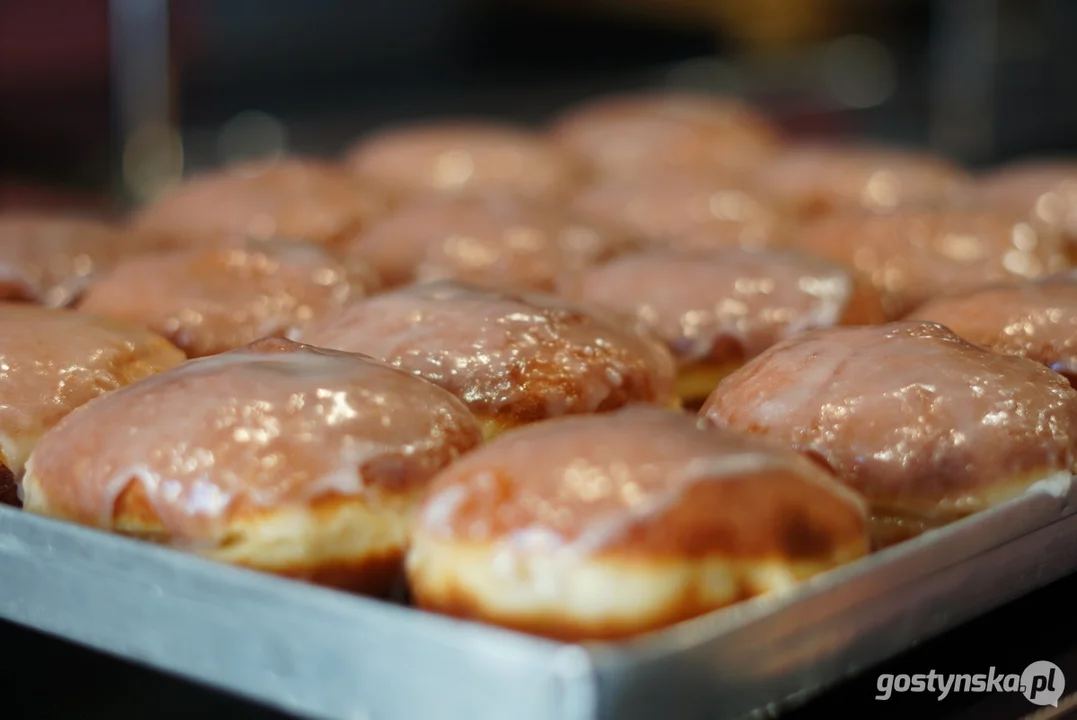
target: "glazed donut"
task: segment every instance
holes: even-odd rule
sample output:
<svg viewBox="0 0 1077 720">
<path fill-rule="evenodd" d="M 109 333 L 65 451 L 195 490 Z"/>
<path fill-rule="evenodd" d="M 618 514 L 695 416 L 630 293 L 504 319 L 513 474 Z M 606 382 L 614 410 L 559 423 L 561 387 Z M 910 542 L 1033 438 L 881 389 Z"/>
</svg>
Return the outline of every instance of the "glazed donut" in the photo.
<svg viewBox="0 0 1077 720">
<path fill-rule="evenodd" d="M 988 287 L 959 296 L 941 298 L 928 302 L 917 310 L 909 319 L 934 322 L 944 325 L 966 340 L 1004 354 L 1025 357 L 1048 366 L 1077 386 L 1077 276 L 1048 278 L 1043 281 Z"/>
<path fill-rule="evenodd" d="M 608 96 L 589 101 L 570 109 L 554 120 L 550 130 L 552 137 L 571 151 L 588 159 L 602 175 L 632 176 L 667 170 L 704 170 L 723 169 L 738 172 L 751 170 L 777 152 L 782 138 L 775 126 L 760 113 L 739 100 L 681 91 L 652 91 L 640 93 Z"/>
<path fill-rule="evenodd" d="M 665 172 L 607 179 L 587 186 L 576 195 L 573 206 L 583 214 L 613 224 L 618 224 L 648 240 L 653 246 L 707 251 L 723 247 L 763 248 L 781 243 L 787 222 L 783 212 L 769 197 L 739 180 L 707 172 Z"/>
<path fill-rule="evenodd" d="M 510 287 L 519 290 L 546 292 L 554 290 L 556 278 L 565 270 L 575 270 L 638 248 L 641 242 L 621 228 L 587 218 L 555 204 L 535 201 L 504 193 L 487 192 L 428 197 L 404 207 L 378 223 L 345 248 L 344 253 L 369 263 L 390 287 L 421 280 L 456 279 L 473 284 Z"/>
<path fill-rule="evenodd" d="M 238 240 L 298 239 L 333 245 L 349 239 L 387 212 L 393 203 L 385 192 L 359 180 L 344 168 L 318 160 L 291 157 L 275 160 L 244 162 L 192 177 L 174 186 L 131 217 L 132 226 L 143 233 L 164 239 L 175 247 L 218 247 L 223 243 Z"/>
<path fill-rule="evenodd" d="M 151 241 L 98 220 L 82 218 L 22 213 L 0 214 L 0 300 L 29 302 L 55 308 L 66 307 L 75 303 L 90 283 L 124 257 L 157 249 Z"/>
<path fill-rule="evenodd" d="M 354 591 L 385 595 L 398 582 L 413 509 L 432 474 L 480 442 L 480 431 L 462 403 L 442 389 L 364 357 L 304 347 L 283 339 L 269 339 L 223 355 L 192 361 L 95 402 L 68 416 L 42 439 L 27 466 L 24 507 L 30 511 L 175 547 L 220 561 Z"/>
<path fill-rule="evenodd" d="M 636 405 L 602 417 L 575 417 L 546 421 L 506 434 L 439 473 L 419 511 L 406 569 L 412 594 L 419 607 L 568 641 L 611 640 L 653 630 L 759 595 L 787 590 L 801 580 L 865 555 L 869 546 L 866 510 L 862 500 L 813 464 L 793 453 L 700 425 L 689 415 Z"/>
<path fill-rule="evenodd" d="M 1037 232 L 1030 223 L 1002 210 L 953 207 L 943 210 L 903 209 L 886 215 L 857 212 L 835 214 L 805 225 L 793 238 L 792 244 L 804 251 L 823 256 L 852 268 L 879 291 L 889 317 L 895 319 L 904 317 L 922 303 L 934 297 L 962 293 L 991 283 L 1038 278 L 1064 269 L 1068 264 L 1062 243 L 1056 235 Z"/>
<path fill-rule="evenodd" d="M 1077 160 L 1042 160 L 1015 163 L 990 172 L 979 178 L 971 194 L 975 200 L 990 206 L 1005 205 L 1027 214 L 1034 224 L 1060 234 L 1067 243 L 1071 254 L 1077 254 L 1077 175 Z"/>
<path fill-rule="evenodd" d="M 483 426 L 487 438 L 522 424 L 561 415 L 603 412 L 634 402 L 673 404 L 673 359 L 657 339 L 634 332 L 628 325 L 546 295 L 493 291 L 450 281 L 440 281 L 406 287 L 352 304 L 338 318 L 312 326 L 300 336 L 303 343 L 369 355 L 440 385 L 464 400 Z"/>
<path fill-rule="evenodd" d="M 348 303 L 379 287 L 374 271 L 353 261 L 346 265 L 332 258 L 322 246 L 292 241 L 252 242 L 215 249 L 188 249 L 133 258 L 117 266 L 114 271 L 89 287 L 80 306 L 81 311 L 110 316 L 161 334 L 194 359 L 231 350 L 267 336 L 292 337 L 311 322 L 337 316 Z"/>
<path fill-rule="evenodd" d="M 755 176 L 757 183 L 799 216 L 813 217 L 851 208 L 877 212 L 888 212 L 901 207 L 931 205 L 943 202 L 956 195 L 971 182 L 971 177 L 956 164 L 945 158 L 920 152 L 889 147 L 805 145 L 792 148 L 759 167 Z"/>
<path fill-rule="evenodd" d="M 556 200 L 570 192 L 586 177 L 587 171 L 582 161 L 537 133 L 502 123 L 453 120 L 444 120 L 380 130 L 360 139 L 347 153 L 346 161 L 358 175 L 386 188 L 398 196 L 421 195 L 431 192 L 502 191 L 540 200 Z"/>
<path fill-rule="evenodd" d="M 15 498 L 15 489 L 22 481 L 25 463 L 40 436 L 74 409 L 104 394 L 176 365 L 184 360 L 183 354 L 161 337 L 110 319 L 23 304 L 0 303 L 0 497 L 11 503 Z"/>
<path fill-rule="evenodd" d="M 642 329 L 663 339 L 678 362 L 678 395 L 684 407 L 698 407 L 726 375 L 783 338 L 807 330 L 824 327 L 881 323 L 885 320 L 878 296 L 873 289 L 857 281 L 849 270 L 820 258 L 789 252 L 728 250 L 697 257 L 667 253 L 648 253 L 625 256 L 565 278 L 560 293 L 572 301 L 633 318 Z"/>
<path fill-rule="evenodd" d="M 878 533 L 913 532 L 996 505 L 1023 493 L 1038 480 L 1077 469 L 1077 393 L 1062 376 L 1031 360 L 994 353 L 963 340 L 942 325 L 922 322 L 903 322 L 884 326 L 817 330 L 787 340 L 771 348 L 725 380 L 708 399 L 700 414 L 715 425 L 763 438 L 811 456 L 868 499 L 876 512 Z"/>
</svg>

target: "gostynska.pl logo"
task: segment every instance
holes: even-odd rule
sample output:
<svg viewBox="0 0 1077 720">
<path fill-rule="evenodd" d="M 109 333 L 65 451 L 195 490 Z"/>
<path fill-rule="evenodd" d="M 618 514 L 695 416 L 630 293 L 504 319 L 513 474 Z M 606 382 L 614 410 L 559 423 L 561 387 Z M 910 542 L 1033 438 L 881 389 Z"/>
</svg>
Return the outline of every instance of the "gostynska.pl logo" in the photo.
<svg viewBox="0 0 1077 720">
<path fill-rule="evenodd" d="M 878 677 L 876 700 L 884 701 L 890 699 L 894 693 L 918 693 L 931 694 L 941 701 L 951 694 L 960 692 L 979 693 L 1002 692 L 1019 692 L 1032 703 L 1039 706 L 1056 705 L 1065 688 L 1065 679 L 1061 670 L 1054 664 L 1048 661 L 1037 661 L 1029 665 L 1020 675 L 999 673 L 991 666 L 987 673 L 969 674 L 938 673 L 932 670 L 925 674 L 883 674 Z"/>
</svg>

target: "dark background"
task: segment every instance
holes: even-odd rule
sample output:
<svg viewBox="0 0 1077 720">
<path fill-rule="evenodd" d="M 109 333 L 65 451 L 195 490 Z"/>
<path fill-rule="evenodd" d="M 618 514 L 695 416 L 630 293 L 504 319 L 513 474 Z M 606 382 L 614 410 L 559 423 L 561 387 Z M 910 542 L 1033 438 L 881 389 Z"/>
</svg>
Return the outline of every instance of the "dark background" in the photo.
<svg viewBox="0 0 1077 720">
<path fill-rule="evenodd" d="M 284 129 L 289 151 L 331 155 L 364 130 L 391 121 L 443 115 L 484 115 L 535 123 L 573 102 L 602 91 L 675 84 L 743 94 L 770 110 L 795 134 L 857 136 L 930 146 L 976 165 L 1032 154 L 1077 151 L 1077 98 L 1073 87 L 1077 58 L 1071 32 L 1077 27 L 1077 3 L 1061 0 L 727 0 L 529 2 L 525 0 L 309 0 L 186 0 L 171 3 L 169 36 L 170 77 L 145 79 L 166 84 L 170 116 L 182 131 L 185 171 L 222 162 L 221 132 L 234 117 L 257 110 Z M 48 185 L 104 195 L 116 190 L 125 135 L 115 112 L 120 91 L 110 50 L 118 40 L 106 0 L 0 0 L 0 189 L 0 200 L 16 198 L 15 185 Z"/>
</svg>

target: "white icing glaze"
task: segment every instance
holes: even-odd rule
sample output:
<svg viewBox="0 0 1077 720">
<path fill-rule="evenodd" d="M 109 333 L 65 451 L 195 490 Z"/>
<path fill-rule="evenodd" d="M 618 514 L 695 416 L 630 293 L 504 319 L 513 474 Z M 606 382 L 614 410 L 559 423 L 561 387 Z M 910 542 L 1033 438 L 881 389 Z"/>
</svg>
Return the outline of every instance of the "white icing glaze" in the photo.
<svg viewBox="0 0 1077 720">
<path fill-rule="evenodd" d="M 751 358 L 779 340 L 804 331 L 838 324 L 850 302 L 854 286 L 850 271 L 828 261 L 801 254 L 782 252 L 753 252 L 731 250 L 696 256 L 650 253 L 625 256 L 568 277 L 561 290 L 566 297 L 588 306 L 596 306 L 632 318 L 644 329 L 660 336 L 682 362 L 691 363 L 708 359 L 723 342 L 733 340 L 743 357 Z"/>
<path fill-rule="evenodd" d="M 605 175 L 634 175 L 669 169 L 713 171 L 717 168 L 737 172 L 751 170 L 774 154 L 778 146 L 777 132 L 770 121 L 739 100 L 677 91 L 662 91 L 602 97 L 571 109 L 555 120 L 550 132 L 561 144 L 587 159 Z"/>
<path fill-rule="evenodd" d="M 32 301 L 50 307 L 66 307 L 75 302 L 89 284 L 126 256 L 155 249 L 151 242 L 105 223 L 86 219 L 25 214 L 0 214 L 0 297 Z"/>
<path fill-rule="evenodd" d="M 25 462 L 40 435 L 74 409 L 105 393 L 177 364 L 183 360 L 182 353 L 158 336 L 121 323 L 63 310 L 52 310 L 22 305 L 0 304 L 0 445 L 5 463 L 17 479 L 21 476 Z"/>
<path fill-rule="evenodd" d="M 110 275 L 90 287 L 79 309 L 113 317 L 147 328 L 166 336 L 193 358 L 233 349 L 267 336 L 295 337 L 309 322 L 339 314 L 347 303 L 377 287 L 372 272 L 354 261 L 346 265 L 334 259 L 322 246 L 294 241 L 250 242 L 219 249 L 192 249 L 133 258 L 118 265 Z"/>
<path fill-rule="evenodd" d="M 551 420 L 503 435 L 440 474 L 418 518 L 423 532 L 473 543 L 497 542 L 504 570 L 511 571 L 515 555 L 561 553 L 576 557 L 602 553 L 631 538 L 632 530 L 664 517 L 670 510 L 683 507 L 689 491 L 703 483 L 731 484 L 743 502 L 714 509 L 716 523 L 754 515 L 761 525 L 737 524 L 744 534 L 780 532 L 766 524 L 790 508 L 808 502 L 812 511 L 843 516 L 859 534 L 865 531 L 866 510 L 862 500 L 802 457 L 730 433 L 700 426 L 692 417 L 680 413 L 636 405 L 607 415 Z M 730 540 L 733 546 L 772 547 L 781 541 L 773 536 L 760 540 L 749 542 L 740 537 Z M 671 537 L 686 529 L 670 526 Z M 759 475 L 771 470 L 786 471 L 771 476 Z"/>
<path fill-rule="evenodd" d="M 520 290 L 551 291 L 560 272 L 581 268 L 636 248 L 639 243 L 621 228 L 581 216 L 556 203 L 545 203 L 499 192 L 427 197 L 407 205 L 372 227 L 347 248 L 347 253 L 371 263 L 390 286 L 417 280 L 453 279 Z"/>
<path fill-rule="evenodd" d="M 930 514 L 940 508 L 980 509 L 997 488 L 1032 482 L 1051 472 L 1077 470 L 1077 394 L 1062 377 L 1035 362 L 988 351 L 958 338 L 950 330 L 932 323 L 908 322 L 870 328 L 844 328 L 809 332 L 778 344 L 723 381 L 705 405 L 701 414 L 718 425 L 765 438 L 823 459 L 841 478 L 879 505 Z"/>
<path fill-rule="evenodd" d="M 585 172 L 579 159 L 538 134 L 505 124 L 456 120 L 442 120 L 381 130 L 361 139 L 349 153 L 348 161 L 356 173 L 398 193 L 451 192 L 478 190 L 498 190 L 535 198 L 556 198 L 573 189 Z"/>
<path fill-rule="evenodd" d="M 481 435 L 476 423 L 458 399 L 437 387 L 373 361 L 355 355 L 318 350 L 281 340 L 264 342 L 243 350 L 191 362 L 112 395 L 59 424 L 30 459 L 31 488 L 43 496 L 30 502 L 60 516 L 108 528 L 118 498 L 132 483 L 138 483 L 167 531 L 179 537 L 215 538 L 234 512 L 305 504 L 327 495 L 364 496 L 411 491 L 459 453 L 474 447 Z"/>
<path fill-rule="evenodd" d="M 1072 383 L 1077 376 L 1077 285 L 1073 277 L 1055 276 L 1036 282 L 1017 283 L 985 287 L 960 296 L 938 298 L 920 307 L 910 318 L 940 323 L 965 339 L 1001 353 L 1025 357 L 1040 362 L 1070 378 Z"/>
<path fill-rule="evenodd" d="M 165 238 L 181 247 L 218 247 L 225 241 L 251 239 L 293 238 L 329 244 L 344 240 L 387 212 L 390 204 L 383 192 L 362 181 L 343 168 L 317 160 L 297 157 L 285 157 L 272 160 L 246 162 L 185 179 L 139 210 L 132 220 L 134 227 L 146 233 Z"/>
<path fill-rule="evenodd" d="M 758 181 L 790 205 L 804 209 L 839 209 L 845 207 L 858 207 L 874 212 L 888 212 L 903 206 L 936 203 L 956 195 L 972 181 L 967 173 L 949 159 L 894 147 L 866 146 L 837 146 L 816 144 L 794 146 L 759 168 Z"/>
<path fill-rule="evenodd" d="M 656 340 L 638 333 L 599 312 L 583 311 L 557 298 L 536 294 L 506 294 L 450 282 L 436 282 L 407 287 L 354 303 L 339 318 L 313 327 L 300 338 L 309 344 L 371 355 L 447 388 L 477 410 L 513 413 L 527 406 L 530 412 L 541 407 L 543 416 L 595 411 L 616 392 L 627 391 L 627 400 L 666 402 L 672 391 L 673 363 L 668 353 Z"/>
</svg>

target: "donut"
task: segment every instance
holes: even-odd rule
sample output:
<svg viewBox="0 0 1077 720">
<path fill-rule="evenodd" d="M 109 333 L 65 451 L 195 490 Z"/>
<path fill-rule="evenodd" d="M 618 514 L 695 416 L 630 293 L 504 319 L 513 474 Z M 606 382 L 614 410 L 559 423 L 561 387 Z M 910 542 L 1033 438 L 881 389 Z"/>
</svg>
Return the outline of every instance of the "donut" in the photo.
<svg viewBox="0 0 1077 720">
<path fill-rule="evenodd" d="M 159 336 L 111 319 L 79 314 L 69 310 L 53 309 L 24 304 L 0 303 L 0 501 L 14 504 L 18 487 L 22 481 L 26 461 L 39 438 L 71 411 L 100 396 L 176 365 L 185 359 L 181 352 Z"/>
<path fill-rule="evenodd" d="M 9 213 L 0 215 L 0 301 L 23 301 L 54 308 L 68 307 L 77 302 L 87 285 L 124 257 L 157 249 L 152 242 L 100 220 L 71 216 L 54 216 L 30 213 Z"/>
<path fill-rule="evenodd" d="M 935 205 L 955 196 L 971 182 L 971 177 L 953 161 L 936 155 L 893 147 L 871 146 L 834 146 L 823 144 L 809 144 L 791 147 L 767 163 L 761 164 L 754 176 L 758 184 L 799 216 L 814 217 L 852 208 L 876 212 L 889 212 L 901 207 Z"/>
<path fill-rule="evenodd" d="M 379 287 L 374 271 L 356 262 L 345 264 L 333 258 L 321 245 L 291 241 L 252 241 L 244 244 L 213 249 L 188 249 L 135 257 L 120 264 L 109 274 L 89 287 L 79 307 L 80 311 L 109 316 L 149 329 L 167 338 L 193 359 L 236 349 L 266 336 L 292 337 L 312 321 L 337 316 L 348 303 Z"/>
<path fill-rule="evenodd" d="M 225 354 L 193 361 L 116 392 L 71 414 L 44 436 L 28 462 L 24 496 L 28 511 L 161 544 L 223 562 L 319 584 L 376 595 L 388 594 L 399 581 L 413 512 L 429 479 L 442 467 L 480 442 L 480 429 L 461 402 L 436 386 L 367 358 L 306 347 L 283 339 L 267 339 Z"/>
<path fill-rule="evenodd" d="M 666 90 L 610 95 L 585 102 L 569 109 L 553 120 L 549 132 L 562 146 L 587 159 L 602 175 L 633 176 L 654 171 L 723 169 L 735 172 L 750 171 L 777 152 L 781 141 L 780 133 L 766 117 L 740 100 L 699 93 Z"/>
<path fill-rule="evenodd" d="M 805 330 L 838 325 L 876 324 L 885 320 L 879 298 L 871 287 L 857 281 L 849 270 L 824 259 L 787 251 L 761 251 L 725 250 L 702 256 L 681 255 L 667 252 L 652 252 L 625 256 L 565 277 L 560 294 L 574 302 L 632 318 L 641 329 L 663 339 L 678 363 L 678 396 L 684 406 L 697 408 L 725 376 L 778 341 Z"/>
<path fill-rule="evenodd" d="M 888 317 L 899 320 L 924 302 L 935 297 L 962 293 L 988 284 L 1039 278 L 1065 269 L 1068 265 L 1063 244 L 1056 235 L 1037 232 L 1030 223 L 1007 211 L 955 206 L 941 210 L 903 209 L 885 215 L 861 212 L 842 212 L 806 224 L 792 237 L 791 246 L 825 257 L 854 269 L 881 294 Z"/>
<path fill-rule="evenodd" d="M 1031 360 L 992 352 L 958 337 L 953 331 L 934 323 L 908 321 L 872 327 L 822 329 L 802 334 L 775 345 L 722 382 L 703 406 L 701 416 L 717 426 L 750 435 L 802 452 L 822 464 L 869 501 L 876 518 L 876 534 L 882 538 L 899 533 L 912 534 L 1000 504 L 1025 492 L 1034 483 L 1055 474 L 1077 470 L 1077 393 L 1062 376 Z"/>
<path fill-rule="evenodd" d="M 507 433 L 460 460 L 436 476 L 418 512 L 406 569 L 412 596 L 420 608 L 567 641 L 615 640 L 660 628 L 762 594 L 786 591 L 804 579 L 864 556 L 869 547 L 867 510 L 862 500 L 812 463 L 791 452 L 700 425 L 689 415 L 634 405 L 607 415 L 558 418 Z"/>
<path fill-rule="evenodd" d="M 487 438 L 520 425 L 560 415 L 605 412 L 633 402 L 673 404 L 674 360 L 656 338 L 634 332 L 631 327 L 598 311 L 585 311 L 556 297 L 535 293 L 513 293 L 471 286 L 455 281 L 437 281 L 405 287 L 351 304 L 338 318 L 310 326 L 299 339 L 316 346 L 366 354 L 436 383 L 464 400 L 482 425 Z"/>
<path fill-rule="evenodd" d="M 672 249 L 707 251 L 724 247 L 763 248 L 781 244 L 789 222 L 782 209 L 765 194 L 737 179 L 709 172 L 656 172 L 602 180 L 588 185 L 576 194 L 573 205 L 580 213 L 612 224 L 618 224 L 648 240 L 653 247 L 668 247 Z"/>
<path fill-rule="evenodd" d="M 1077 276 L 1047 278 L 1041 281 L 994 286 L 972 291 L 964 295 L 940 298 L 928 302 L 911 315 L 909 319 L 939 323 L 947 327 L 966 340 L 1004 354 L 1025 357 L 1045 365 L 1066 377 L 1073 385 L 1077 386 Z"/>
<path fill-rule="evenodd" d="M 293 239 L 322 243 L 332 247 L 349 239 L 390 210 L 393 201 L 386 192 L 358 179 L 345 168 L 319 160 L 295 157 L 273 160 L 247 161 L 196 175 L 172 187 L 135 213 L 130 220 L 132 227 L 145 234 L 156 236 L 176 247 L 218 247 L 223 243 L 248 240 Z"/>
<path fill-rule="evenodd" d="M 1077 160 L 1071 159 L 1032 160 L 1013 163 L 986 173 L 979 178 L 970 194 L 975 200 L 987 205 L 1004 205 L 1026 213 L 1034 224 L 1060 234 L 1067 243 L 1071 254 L 1077 254 Z"/>
<path fill-rule="evenodd" d="M 456 279 L 473 284 L 505 286 L 520 290 L 551 292 L 561 272 L 577 269 L 637 248 L 640 243 L 634 236 L 617 226 L 582 216 L 557 204 L 533 200 L 501 192 L 485 192 L 427 197 L 406 206 L 376 224 L 346 247 L 343 253 L 371 264 L 390 287 L 421 280 Z"/>
<path fill-rule="evenodd" d="M 403 125 L 376 131 L 358 140 L 347 152 L 346 162 L 359 176 L 388 189 L 397 196 L 422 195 L 432 192 L 501 191 L 541 200 L 558 200 L 573 189 L 586 177 L 587 171 L 582 161 L 538 133 L 506 124 L 489 121 L 442 120 Z"/>
</svg>

